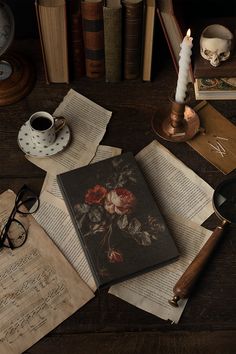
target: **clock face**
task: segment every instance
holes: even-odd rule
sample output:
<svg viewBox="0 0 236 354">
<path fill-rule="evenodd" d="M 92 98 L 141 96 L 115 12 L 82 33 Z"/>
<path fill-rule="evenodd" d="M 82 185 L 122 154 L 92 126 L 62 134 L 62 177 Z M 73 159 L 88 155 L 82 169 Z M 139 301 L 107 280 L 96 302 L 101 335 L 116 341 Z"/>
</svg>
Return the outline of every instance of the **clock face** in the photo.
<svg viewBox="0 0 236 354">
<path fill-rule="evenodd" d="M 7 79 L 11 74 L 12 73 L 12 69 L 11 65 L 7 62 L 2 60 L 0 62 L 0 81 L 3 80 Z"/>
<path fill-rule="evenodd" d="M 13 39 L 14 35 L 14 18 L 11 10 L 10 7 L 0 0 L 0 55 L 2 55 L 7 49 L 10 45 Z"/>
</svg>

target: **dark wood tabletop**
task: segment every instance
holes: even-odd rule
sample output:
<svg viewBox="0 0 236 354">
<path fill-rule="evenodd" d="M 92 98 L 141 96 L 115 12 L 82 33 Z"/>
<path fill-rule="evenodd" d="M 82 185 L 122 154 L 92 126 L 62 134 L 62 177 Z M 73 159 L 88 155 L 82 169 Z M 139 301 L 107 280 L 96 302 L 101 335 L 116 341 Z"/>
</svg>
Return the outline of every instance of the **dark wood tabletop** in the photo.
<svg viewBox="0 0 236 354">
<path fill-rule="evenodd" d="M 107 354 L 141 354 L 206 353 L 223 354 L 236 352 L 236 241 L 234 229 L 230 229 L 225 236 L 208 264 L 186 306 L 179 324 L 172 324 L 127 303 L 110 294 L 105 290 L 97 291 L 96 296 L 82 308 L 25 352 L 35 354 L 50 354 L 54 353 L 71 354 L 88 354 L 92 353 Z M 15 43 L 23 52 L 27 52 L 35 66 L 37 80 L 33 89 L 27 97 L 12 105 L 1 107 L 0 112 L 0 193 L 9 188 L 16 192 L 25 182 L 39 193 L 46 173 L 29 162 L 17 145 L 17 134 L 22 124 L 35 112 L 41 110 L 53 112 L 71 87 L 96 103 L 113 112 L 107 131 L 101 143 L 119 147 L 126 151 L 137 153 L 154 139 L 158 140 L 190 168 L 213 187 L 226 178 L 223 174 L 185 143 L 173 143 L 162 140 L 153 133 L 151 126 L 151 120 L 154 115 L 161 113 L 168 103 L 168 96 L 175 87 L 177 77 L 168 52 L 164 50 L 155 63 L 156 73 L 154 81 L 145 83 L 140 80 L 132 81 L 124 81 L 115 84 L 105 83 L 104 79 L 92 81 L 84 77 L 76 82 L 72 81 L 68 84 L 45 84 L 41 53 L 36 39 Z M 236 115 L 236 101 L 211 101 L 212 105 L 234 123 Z M 210 219 L 201 221 L 212 230 L 217 224 L 217 218 L 213 215 Z M 193 98 L 193 89 L 190 84 L 190 94 Z M 236 175 L 233 171 L 232 176 Z"/>
</svg>

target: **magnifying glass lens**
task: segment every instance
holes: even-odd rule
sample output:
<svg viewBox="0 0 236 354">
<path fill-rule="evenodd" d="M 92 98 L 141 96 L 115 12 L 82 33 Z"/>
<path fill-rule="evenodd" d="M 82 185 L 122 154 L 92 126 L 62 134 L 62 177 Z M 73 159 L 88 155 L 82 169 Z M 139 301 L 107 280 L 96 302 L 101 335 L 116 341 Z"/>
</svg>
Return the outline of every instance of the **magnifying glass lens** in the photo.
<svg viewBox="0 0 236 354">
<path fill-rule="evenodd" d="M 231 223 L 236 224 L 236 178 L 232 179 L 230 179 L 225 181 L 219 185 L 216 189 L 214 193 L 213 199 L 213 203 L 216 210 L 216 211 L 221 218 L 230 222 Z"/>
</svg>

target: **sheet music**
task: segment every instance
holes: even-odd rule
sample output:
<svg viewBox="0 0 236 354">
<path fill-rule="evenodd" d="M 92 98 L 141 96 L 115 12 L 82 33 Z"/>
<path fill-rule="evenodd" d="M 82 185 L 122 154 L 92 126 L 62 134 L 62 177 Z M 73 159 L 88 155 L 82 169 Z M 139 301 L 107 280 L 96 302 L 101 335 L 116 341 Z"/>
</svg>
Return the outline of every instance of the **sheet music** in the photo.
<svg viewBox="0 0 236 354">
<path fill-rule="evenodd" d="M 39 167 L 53 175 L 56 175 L 78 167 L 81 167 L 89 163 L 93 158 L 96 152 L 98 146 L 106 131 L 106 127 L 111 117 L 112 113 L 83 96 L 72 89 L 69 90 L 69 91 L 53 114 L 55 116 L 61 116 L 65 117 L 72 134 L 72 138 L 69 146 L 62 152 L 47 158 L 38 158 L 26 156 L 27 159 Z"/>
<path fill-rule="evenodd" d="M 93 292 L 89 288 L 81 279 L 68 262 L 58 250 L 40 226 L 31 215 L 25 216 L 21 216 L 17 215 L 17 217 L 28 230 L 28 237 L 26 243 L 20 248 L 13 250 L 5 248 L 1 250 L 0 265 L 1 269 L 0 276 L 0 285 L 1 289 L 0 296 L 0 354 L 19 354 L 23 352 L 76 311 L 94 296 Z M 8 217 L 14 204 L 15 194 L 11 191 L 7 191 L 0 195 L 0 228 L 4 224 L 4 220 Z"/>
</svg>

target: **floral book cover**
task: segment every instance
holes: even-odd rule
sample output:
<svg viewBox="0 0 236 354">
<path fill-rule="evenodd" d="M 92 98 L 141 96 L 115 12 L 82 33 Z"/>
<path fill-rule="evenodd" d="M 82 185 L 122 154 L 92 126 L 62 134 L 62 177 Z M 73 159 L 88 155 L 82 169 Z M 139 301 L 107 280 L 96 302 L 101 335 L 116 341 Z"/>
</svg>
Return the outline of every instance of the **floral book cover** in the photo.
<svg viewBox="0 0 236 354">
<path fill-rule="evenodd" d="M 67 206 L 77 231 L 98 287 L 110 285 L 169 262 L 179 255 L 173 239 L 148 187 L 132 153 L 124 153 L 124 154 L 64 173 L 57 176 L 58 182 Z"/>
</svg>

